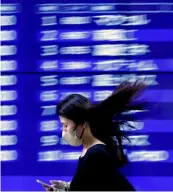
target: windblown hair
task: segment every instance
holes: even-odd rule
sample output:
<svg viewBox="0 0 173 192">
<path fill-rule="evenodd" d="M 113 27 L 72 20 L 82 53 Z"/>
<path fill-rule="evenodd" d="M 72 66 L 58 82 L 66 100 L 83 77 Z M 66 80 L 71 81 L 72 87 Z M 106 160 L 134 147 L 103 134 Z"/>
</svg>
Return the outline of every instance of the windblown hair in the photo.
<svg viewBox="0 0 173 192">
<path fill-rule="evenodd" d="M 112 93 L 109 97 L 97 104 L 93 104 L 85 97 L 81 95 L 77 94 L 72 94 L 68 96 L 57 105 L 57 114 L 64 117 L 68 118 L 74 121 L 78 125 L 83 123 L 88 122 L 92 133 L 96 138 L 100 140 L 106 144 L 109 150 L 111 155 L 113 155 L 117 161 L 118 166 L 120 167 L 127 163 L 128 161 L 123 149 L 123 138 L 129 139 L 126 135 L 121 129 L 124 125 L 128 126 L 128 121 L 123 119 L 123 113 L 132 110 L 140 110 L 144 108 L 143 102 L 141 101 L 136 102 L 136 100 L 144 89 L 146 87 L 144 83 L 137 81 L 133 83 L 127 82 L 121 83 Z M 114 121 L 112 120 L 117 119 Z"/>
</svg>

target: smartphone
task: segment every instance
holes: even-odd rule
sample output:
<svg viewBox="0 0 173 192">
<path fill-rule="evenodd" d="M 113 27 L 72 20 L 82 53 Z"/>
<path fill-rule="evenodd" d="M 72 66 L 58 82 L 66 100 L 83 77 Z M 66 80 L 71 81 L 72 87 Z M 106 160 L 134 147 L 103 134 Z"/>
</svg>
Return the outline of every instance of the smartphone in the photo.
<svg viewBox="0 0 173 192">
<path fill-rule="evenodd" d="M 36 180 L 38 183 L 46 187 L 51 188 L 52 188 L 51 185 L 45 183 L 39 180 Z"/>
</svg>

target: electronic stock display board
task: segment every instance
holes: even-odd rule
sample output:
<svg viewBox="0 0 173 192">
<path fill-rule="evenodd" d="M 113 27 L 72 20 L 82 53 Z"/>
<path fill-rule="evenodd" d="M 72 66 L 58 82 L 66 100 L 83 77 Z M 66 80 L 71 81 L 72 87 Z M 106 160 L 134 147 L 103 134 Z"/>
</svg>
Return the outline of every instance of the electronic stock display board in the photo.
<svg viewBox="0 0 173 192">
<path fill-rule="evenodd" d="M 34 177 L 38 176 L 49 177 L 71 177 L 74 173 L 81 148 L 70 147 L 61 137 L 61 126 L 55 112 L 55 106 L 63 97 L 71 93 L 79 93 L 85 95 L 94 102 L 98 102 L 110 95 L 113 89 L 124 80 L 134 81 L 138 79 L 143 80 L 147 83 L 148 87 L 144 95 L 151 106 L 156 106 L 150 114 L 144 115 L 145 111 L 131 111 L 138 117 L 138 121 L 130 123 L 136 126 L 137 130 L 130 130 L 131 146 L 125 140 L 124 145 L 131 164 L 122 171 L 130 178 L 135 178 L 133 182 L 139 189 L 160 190 L 162 185 L 158 183 L 152 184 L 148 183 L 144 188 L 140 178 L 165 178 L 168 189 L 172 189 L 170 178 L 173 178 L 173 87 L 173 2 L 140 1 L 88 1 L 84 2 L 80 1 L 21 1 L 17 0 L 11 1 L 3 0 L 1 6 L 1 60 L 0 64 L 1 74 L 1 148 L 2 174 L 6 179 L 10 176 L 17 176 Z"/>
</svg>

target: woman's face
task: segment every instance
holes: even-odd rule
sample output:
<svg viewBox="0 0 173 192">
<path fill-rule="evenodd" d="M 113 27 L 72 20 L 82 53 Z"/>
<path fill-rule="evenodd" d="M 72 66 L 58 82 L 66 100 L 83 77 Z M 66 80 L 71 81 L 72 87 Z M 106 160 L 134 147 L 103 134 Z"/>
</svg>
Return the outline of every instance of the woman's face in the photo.
<svg viewBox="0 0 173 192">
<path fill-rule="evenodd" d="M 76 124 L 71 120 L 65 117 L 60 116 L 59 119 L 60 117 L 60 121 L 63 127 L 62 128 L 62 137 L 70 144 L 71 141 L 68 140 L 73 140 L 72 143 L 75 140 L 79 139 L 81 135 L 83 130 L 83 126 L 79 125 L 76 128 Z"/>
<path fill-rule="evenodd" d="M 62 130 L 65 132 L 67 132 L 75 128 L 76 125 L 75 124 L 73 121 L 67 118 L 63 117 L 60 116 L 59 119 L 60 117 L 60 121 L 62 125 Z"/>
</svg>

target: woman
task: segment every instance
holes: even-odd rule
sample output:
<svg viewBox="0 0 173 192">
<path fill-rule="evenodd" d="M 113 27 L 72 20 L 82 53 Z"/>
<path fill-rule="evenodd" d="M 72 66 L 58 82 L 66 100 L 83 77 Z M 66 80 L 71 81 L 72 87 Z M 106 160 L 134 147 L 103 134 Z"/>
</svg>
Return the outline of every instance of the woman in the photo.
<svg viewBox="0 0 173 192">
<path fill-rule="evenodd" d="M 77 170 L 70 184 L 62 181 L 51 181 L 53 187 L 65 190 L 76 191 L 118 191 L 135 191 L 134 187 L 130 184 L 126 178 L 119 172 L 118 168 L 121 167 L 127 163 L 127 159 L 123 151 L 122 140 L 125 136 L 119 127 L 128 122 L 126 121 L 120 119 L 122 113 L 130 110 L 141 109 L 142 106 L 139 102 L 135 104 L 135 100 L 139 95 L 140 91 L 144 89 L 145 85 L 137 81 L 134 83 L 125 82 L 118 86 L 116 90 L 106 99 L 98 104 L 92 104 L 88 99 L 81 95 L 76 94 L 72 94 L 66 97 L 57 107 L 57 113 L 63 126 L 62 137 L 72 146 L 78 146 L 83 145 L 83 149 L 82 154 L 79 158 Z M 114 116 L 121 120 L 113 122 Z"/>
</svg>

